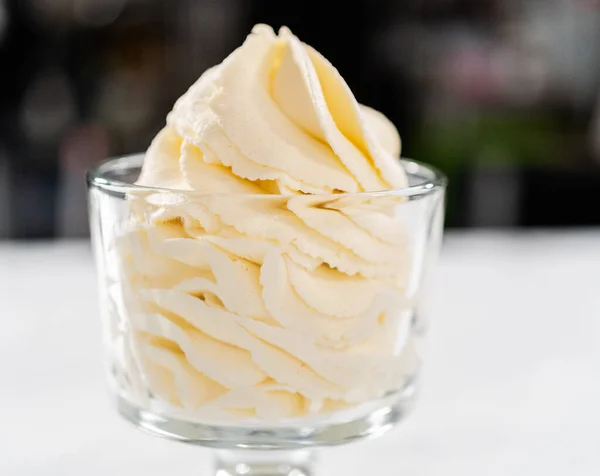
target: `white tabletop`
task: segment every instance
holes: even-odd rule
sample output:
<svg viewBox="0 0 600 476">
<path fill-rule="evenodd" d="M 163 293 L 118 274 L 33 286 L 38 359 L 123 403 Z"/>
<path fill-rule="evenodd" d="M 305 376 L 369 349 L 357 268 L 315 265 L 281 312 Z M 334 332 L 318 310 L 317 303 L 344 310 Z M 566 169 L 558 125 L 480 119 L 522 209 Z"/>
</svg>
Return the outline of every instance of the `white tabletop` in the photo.
<svg viewBox="0 0 600 476">
<path fill-rule="evenodd" d="M 415 413 L 391 433 L 378 440 L 322 451 L 324 475 L 480 476 L 484 475 L 571 476 L 600 474 L 600 230 L 573 233 L 479 234 L 451 234 L 447 237 L 432 301 L 432 325 L 421 399 Z M 0 244 L 0 299 L 2 323 L 0 338 L 0 474 L 10 476 L 57 475 L 97 476 L 146 475 L 204 475 L 209 451 L 144 435 L 116 417 L 105 389 L 93 267 L 87 244 L 78 241 L 56 244 Z"/>
</svg>

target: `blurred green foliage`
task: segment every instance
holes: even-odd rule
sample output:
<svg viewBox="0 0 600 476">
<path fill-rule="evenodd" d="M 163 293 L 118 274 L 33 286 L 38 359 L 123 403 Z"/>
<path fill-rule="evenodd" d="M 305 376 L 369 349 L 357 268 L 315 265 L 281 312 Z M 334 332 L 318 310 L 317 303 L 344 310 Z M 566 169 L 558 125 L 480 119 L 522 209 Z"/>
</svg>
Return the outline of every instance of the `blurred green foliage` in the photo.
<svg viewBox="0 0 600 476">
<path fill-rule="evenodd" d="M 485 112 L 467 114 L 450 119 L 424 122 L 412 147 L 414 157 L 437 166 L 447 174 L 450 180 L 447 205 L 447 221 L 451 226 L 457 223 L 460 188 L 464 186 L 465 173 L 472 170 L 475 166 L 485 168 L 521 167 L 526 166 L 542 167 L 561 162 L 568 158 L 569 136 L 561 130 L 561 122 L 547 113 L 525 114 L 498 113 Z"/>
</svg>

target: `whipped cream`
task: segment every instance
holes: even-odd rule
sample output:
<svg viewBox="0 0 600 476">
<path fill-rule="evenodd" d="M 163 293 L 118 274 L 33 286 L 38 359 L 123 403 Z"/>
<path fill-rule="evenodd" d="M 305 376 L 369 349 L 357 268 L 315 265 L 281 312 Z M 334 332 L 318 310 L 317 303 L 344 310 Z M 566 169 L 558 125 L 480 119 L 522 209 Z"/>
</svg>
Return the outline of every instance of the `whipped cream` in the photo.
<svg viewBox="0 0 600 476">
<path fill-rule="evenodd" d="M 248 419 L 275 420 L 327 413 L 362 403 L 401 388 L 415 363 L 411 324 L 412 301 L 406 286 L 412 271 L 410 244 L 396 210 L 404 199 L 392 195 L 358 194 L 406 187 L 407 177 L 399 161 L 400 141 L 396 128 L 380 113 L 358 103 L 337 70 L 322 56 L 283 27 L 277 36 L 269 26 L 257 25 L 240 48 L 207 72 L 179 99 L 146 154 L 138 185 L 153 187 L 131 194 L 132 219 L 113 247 L 121 264 L 114 309 L 130 327 L 128 360 L 155 399 L 167 404 L 173 415 L 194 420 Z"/>
</svg>

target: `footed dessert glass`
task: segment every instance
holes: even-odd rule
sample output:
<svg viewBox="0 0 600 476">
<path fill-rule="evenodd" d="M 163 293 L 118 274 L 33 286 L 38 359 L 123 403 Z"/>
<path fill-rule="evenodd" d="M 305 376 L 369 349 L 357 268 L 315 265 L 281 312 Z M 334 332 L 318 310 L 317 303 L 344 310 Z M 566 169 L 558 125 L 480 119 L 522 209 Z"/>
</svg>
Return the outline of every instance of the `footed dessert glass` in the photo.
<svg viewBox="0 0 600 476">
<path fill-rule="evenodd" d="M 141 169 L 143 154 L 113 159 L 88 174 L 90 220 L 99 280 L 100 299 L 109 378 L 120 415 L 141 429 L 171 439 L 216 448 L 215 472 L 219 475 L 314 475 L 314 449 L 381 435 L 403 418 L 414 404 L 426 323 L 420 309 L 429 273 L 438 255 L 443 229 L 445 178 L 435 169 L 410 160 L 402 160 L 410 185 L 402 190 L 321 195 L 267 193 L 254 195 L 210 194 L 135 185 Z"/>
</svg>

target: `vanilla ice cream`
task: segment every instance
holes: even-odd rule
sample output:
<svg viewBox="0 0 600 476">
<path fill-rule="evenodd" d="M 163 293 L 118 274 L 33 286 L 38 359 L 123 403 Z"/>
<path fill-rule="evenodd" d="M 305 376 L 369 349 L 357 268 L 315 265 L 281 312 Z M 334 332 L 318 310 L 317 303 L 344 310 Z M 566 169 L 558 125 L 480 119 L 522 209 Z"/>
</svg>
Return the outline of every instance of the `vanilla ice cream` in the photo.
<svg viewBox="0 0 600 476">
<path fill-rule="evenodd" d="M 223 63 L 207 71 L 178 101 L 147 152 L 137 185 L 145 186 L 130 193 L 131 218 L 111 247 L 120 265 L 111 287 L 112 309 L 128 336 L 119 343 L 139 391 L 160 404 L 165 414 L 197 421 L 278 420 L 331 413 L 367 402 L 400 389 L 417 364 L 411 329 L 413 298 L 409 284 L 413 271 L 411 242 L 396 209 L 406 200 L 393 194 L 368 193 L 407 187 L 407 178 L 399 160 L 400 140 L 394 126 L 381 114 L 358 103 L 337 70 L 326 59 L 283 27 L 278 34 L 260 24 Z"/>
</svg>

